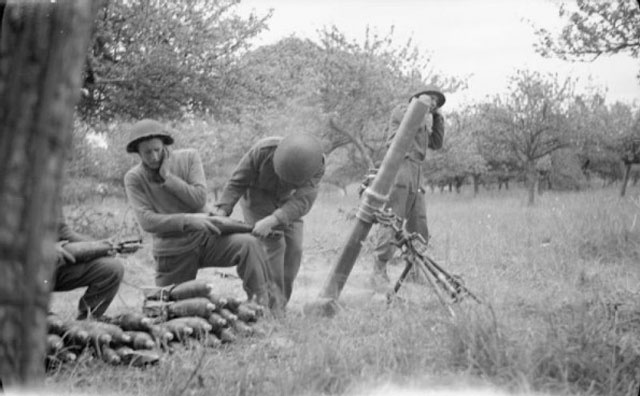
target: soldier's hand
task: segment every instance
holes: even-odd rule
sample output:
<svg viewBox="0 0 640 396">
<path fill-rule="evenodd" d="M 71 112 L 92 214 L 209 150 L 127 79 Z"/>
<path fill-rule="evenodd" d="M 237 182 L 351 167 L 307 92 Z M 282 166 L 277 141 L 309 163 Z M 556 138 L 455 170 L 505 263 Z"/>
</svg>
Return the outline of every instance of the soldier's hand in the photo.
<svg viewBox="0 0 640 396">
<path fill-rule="evenodd" d="M 68 263 L 75 264 L 76 261 L 74 256 L 68 251 L 63 246 L 69 242 L 65 240 L 58 242 L 55 244 L 56 256 L 56 268 L 60 266 L 64 265 Z"/>
<path fill-rule="evenodd" d="M 279 224 L 278 219 L 274 216 L 270 215 L 260 220 L 255 224 L 253 229 L 252 234 L 258 237 L 263 237 L 261 238 L 269 237 L 272 233 L 272 229 Z"/>
<path fill-rule="evenodd" d="M 158 171 L 161 178 L 162 178 L 165 182 L 170 172 L 168 168 L 168 161 L 170 156 L 170 152 L 168 148 L 164 146 L 163 151 L 163 156 L 162 163 Z"/>
<path fill-rule="evenodd" d="M 106 254 L 110 255 L 114 255 L 117 253 L 118 245 L 118 244 L 115 237 L 111 237 L 105 239 L 99 240 L 110 247 L 110 251 Z"/>
<path fill-rule="evenodd" d="M 186 215 L 184 227 L 185 231 L 208 231 L 216 235 L 220 235 L 221 233 L 220 229 L 214 224 L 210 216 L 207 214 L 201 213 L 203 214 L 190 214 Z"/>
<path fill-rule="evenodd" d="M 228 217 L 228 215 L 225 210 L 222 209 L 218 207 L 214 208 L 209 214 L 212 216 Z"/>
<path fill-rule="evenodd" d="M 436 101 L 430 95 L 426 94 L 423 94 L 415 98 L 419 101 L 423 103 L 427 106 L 429 114 L 430 113 L 431 113 L 436 109 L 437 105 Z"/>
</svg>

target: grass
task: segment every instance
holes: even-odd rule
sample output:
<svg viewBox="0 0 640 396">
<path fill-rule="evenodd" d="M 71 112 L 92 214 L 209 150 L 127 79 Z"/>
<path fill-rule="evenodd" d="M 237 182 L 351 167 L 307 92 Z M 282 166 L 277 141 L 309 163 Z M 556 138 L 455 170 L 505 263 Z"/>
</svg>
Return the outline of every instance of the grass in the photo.
<svg viewBox="0 0 640 396">
<path fill-rule="evenodd" d="M 465 194 L 427 193 L 429 222 L 433 235 L 431 253 L 449 272 L 462 275 L 467 286 L 486 302 L 481 306 L 466 301 L 456 308 L 456 317 L 450 317 L 426 286 L 408 285 L 401 290 L 404 300 L 389 305 L 366 285 L 371 263 L 371 241 L 366 242 L 340 298 L 344 310 L 331 320 L 303 316 L 302 305 L 315 299 L 351 230 L 353 209 L 358 203 L 355 196 L 323 195 L 306 218 L 305 256 L 286 319 L 262 322 L 267 336 L 243 339 L 224 348 L 208 349 L 196 345 L 166 353 L 160 365 L 143 370 L 108 366 L 94 360 L 66 366 L 46 378 L 49 391 L 64 393 L 135 395 L 311 395 L 395 393 L 436 389 L 500 389 L 504 392 L 603 395 L 637 395 L 640 384 L 640 270 L 640 230 L 634 219 L 640 212 L 637 200 L 619 198 L 616 190 L 594 190 L 576 193 L 548 193 L 539 197 L 536 206 L 527 208 L 525 191 L 513 190 L 506 192 L 485 192 L 475 198 Z M 147 248 L 127 259 L 127 270 L 120 294 L 108 313 L 141 307 L 140 286 L 153 284 L 152 260 Z M 199 276 L 212 278 L 223 293 L 240 295 L 239 280 L 220 276 L 226 272 L 207 268 Z M 56 312 L 73 316 L 78 292 L 55 294 L 52 306 Z M 93 212 L 110 212 L 117 220 L 128 216 L 120 199 L 94 202 Z M 394 278 L 402 270 L 401 264 L 390 267 Z M 633 189 L 628 196 L 638 196 Z"/>
</svg>

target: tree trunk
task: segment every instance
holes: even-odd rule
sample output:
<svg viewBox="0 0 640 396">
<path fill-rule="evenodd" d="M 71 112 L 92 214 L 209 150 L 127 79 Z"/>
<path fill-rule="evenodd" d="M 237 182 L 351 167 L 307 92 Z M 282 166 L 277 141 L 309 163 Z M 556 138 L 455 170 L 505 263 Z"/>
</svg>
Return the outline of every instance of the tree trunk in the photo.
<svg viewBox="0 0 640 396">
<path fill-rule="evenodd" d="M 344 129 L 338 126 L 335 120 L 332 117 L 329 121 L 329 126 L 334 130 L 338 132 L 350 140 L 356 147 L 366 162 L 369 169 L 375 168 L 374 162 L 361 139 L 360 139 L 354 134 L 350 133 Z M 325 154 L 329 154 L 329 152 L 325 152 Z"/>
<path fill-rule="evenodd" d="M 477 196 L 479 192 L 479 188 L 481 179 L 481 175 L 479 174 L 474 174 L 473 177 L 474 193 L 474 197 L 476 197 Z"/>
<path fill-rule="evenodd" d="M 56 210 L 66 151 L 70 146 L 74 104 L 79 99 L 81 71 L 90 37 L 90 30 L 96 10 L 92 1 L 78 0 L 52 2 L 12 0 L 8 3 L 4 11 L 0 44 L 0 262 L 3 271 L 0 277 L 0 381 L 7 385 L 32 387 L 40 385 L 44 377 L 46 320 L 53 267 L 53 243 L 55 239 Z"/>
<path fill-rule="evenodd" d="M 622 182 L 621 191 L 621 197 L 624 197 L 626 193 L 626 189 L 628 182 L 629 177 L 632 164 L 630 163 L 625 163 L 625 170 L 624 177 Z"/>
<path fill-rule="evenodd" d="M 535 161 L 528 161 L 525 166 L 526 166 L 526 181 L 528 192 L 528 205 L 533 206 L 535 201 L 536 189 L 538 178 L 538 173 L 536 167 Z"/>
</svg>

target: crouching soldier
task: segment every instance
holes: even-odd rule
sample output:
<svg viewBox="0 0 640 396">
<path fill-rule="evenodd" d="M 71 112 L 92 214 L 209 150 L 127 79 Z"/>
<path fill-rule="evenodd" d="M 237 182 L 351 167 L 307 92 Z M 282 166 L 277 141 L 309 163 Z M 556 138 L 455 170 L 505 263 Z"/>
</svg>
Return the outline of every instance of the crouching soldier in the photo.
<svg viewBox="0 0 640 396">
<path fill-rule="evenodd" d="M 58 217 L 58 241 L 56 245 L 55 266 L 53 288 L 53 292 L 68 291 L 82 287 L 88 287 L 79 301 L 77 319 L 101 318 L 117 294 L 124 272 L 124 267 L 121 261 L 114 257 L 103 256 L 83 262 L 63 247 L 70 242 L 87 242 L 96 240 L 88 236 L 73 231 L 64 220 L 61 212 Z"/>
<path fill-rule="evenodd" d="M 222 235 L 205 210 L 207 193 L 204 171 L 199 155 L 195 149 L 169 150 L 174 140 L 168 128 L 155 120 L 145 119 L 136 123 L 131 127 L 129 140 L 126 150 L 139 156 L 141 162 L 126 173 L 124 181 L 127 198 L 142 228 L 153 236 L 153 255 L 157 265 L 155 281 L 157 286 L 166 286 L 195 279 L 199 269 L 205 267 L 226 267 L 235 266 L 247 296 L 265 306 L 272 307 L 271 294 L 272 285 L 265 252 L 259 240 L 250 234 L 236 234 Z"/>
<path fill-rule="evenodd" d="M 303 232 L 303 216 L 309 212 L 318 194 L 318 185 L 325 171 L 323 150 L 320 141 L 312 135 L 303 134 L 286 136 L 285 138 L 271 137 L 260 140 L 243 156 L 224 188 L 215 206 L 215 214 L 228 216 L 240 198 L 245 222 L 254 225 L 253 234 L 261 238 L 266 247 L 273 278 L 280 292 L 283 308 L 291 297 L 294 282 L 300 267 L 302 256 Z M 280 237 L 273 238 L 274 230 L 284 234 Z"/>
</svg>

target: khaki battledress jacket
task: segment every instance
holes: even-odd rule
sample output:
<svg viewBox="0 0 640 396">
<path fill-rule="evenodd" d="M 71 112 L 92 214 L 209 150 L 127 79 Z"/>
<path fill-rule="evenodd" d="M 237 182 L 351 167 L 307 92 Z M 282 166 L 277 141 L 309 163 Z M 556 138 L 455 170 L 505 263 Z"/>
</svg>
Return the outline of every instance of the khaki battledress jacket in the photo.
<svg viewBox="0 0 640 396">
<path fill-rule="evenodd" d="M 204 213 L 207 198 L 206 181 L 202 163 L 196 150 L 192 149 L 173 150 L 169 158 L 169 175 L 164 183 L 158 183 L 153 181 L 142 163 L 135 166 L 125 174 L 124 181 L 128 200 L 142 228 L 147 232 L 151 233 L 153 240 L 153 256 L 168 256 L 177 255 L 193 250 L 202 243 L 203 233 L 189 233 L 184 231 L 184 221 L 186 213 Z"/>
<path fill-rule="evenodd" d="M 279 229 L 284 234 L 279 238 L 270 238 L 263 240 L 267 252 L 272 278 L 280 291 L 284 304 L 288 303 L 293 290 L 293 284 L 301 264 L 303 249 L 303 224 L 302 217 L 307 214 L 313 205 L 318 195 L 318 185 L 325 171 L 324 164 L 309 181 L 302 186 L 296 187 L 281 180 L 275 172 L 273 164 L 274 153 L 282 138 L 272 137 L 258 141 L 243 157 L 232 174 L 215 206 L 230 214 L 236 204 L 240 199 L 245 221 L 250 224 L 254 224 L 261 219 L 270 215 L 276 216 L 280 224 Z"/>
<path fill-rule="evenodd" d="M 407 220 L 406 227 L 409 232 L 417 232 L 428 242 L 429 234 L 426 211 L 426 203 L 422 186 L 422 166 L 426 157 L 427 149 L 439 149 L 443 146 L 444 134 L 444 120 L 441 114 L 427 114 L 417 129 L 414 139 L 399 169 L 390 192 L 388 205 L 397 216 Z M 393 243 L 394 233 L 392 229 L 382 228 L 378 234 L 378 242 L 375 249 L 374 254 L 378 262 L 386 262 L 392 258 L 395 250 Z M 387 129 L 391 132 L 386 144 L 390 145 L 408 108 L 408 103 L 396 106 L 392 112 Z"/>
</svg>

